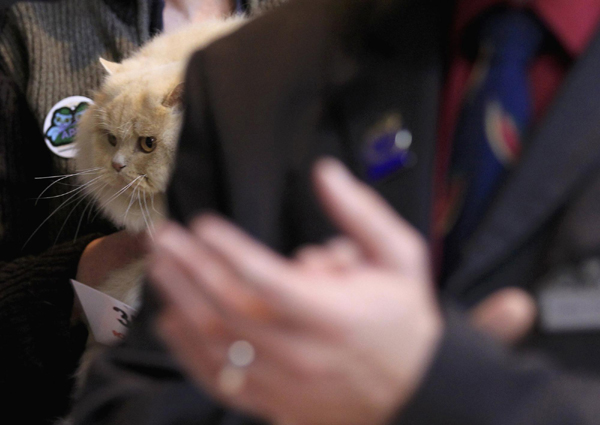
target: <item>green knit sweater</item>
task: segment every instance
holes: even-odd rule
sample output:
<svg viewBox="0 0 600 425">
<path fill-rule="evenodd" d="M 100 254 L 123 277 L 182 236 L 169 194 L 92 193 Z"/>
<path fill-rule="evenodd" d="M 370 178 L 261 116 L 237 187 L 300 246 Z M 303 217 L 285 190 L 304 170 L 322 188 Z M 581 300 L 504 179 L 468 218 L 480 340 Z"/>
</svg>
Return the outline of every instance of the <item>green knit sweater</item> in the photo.
<svg viewBox="0 0 600 425">
<path fill-rule="evenodd" d="M 4 407 L 1 422 L 16 420 L 26 424 L 49 423 L 66 412 L 71 388 L 71 374 L 85 343 L 86 331 L 78 327 L 72 328 L 69 323 L 73 299 L 68 279 L 74 277 L 81 251 L 93 239 L 110 230 L 109 226 L 97 219 L 90 223 L 84 219 L 77 240 L 73 242 L 84 202 L 68 217 L 72 207 L 60 208 L 24 247 L 25 242 L 35 230 L 65 199 L 61 197 L 41 200 L 36 207 L 33 201 L 52 180 L 36 180 L 35 177 L 64 174 L 73 169 L 72 160 L 57 156 L 48 149 L 42 135 L 44 120 L 54 105 L 68 96 L 90 96 L 104 77 L 98 62 L 99 56 L 119 61 L 150 38 L 160 25 L 161 6 L 158 0 L 61 0 L 41 2 L 20 2 L 0 12 L 0 389 Z M 57 183 L 44 195 L 55 196 L 73 188 Z"/>
</svg>

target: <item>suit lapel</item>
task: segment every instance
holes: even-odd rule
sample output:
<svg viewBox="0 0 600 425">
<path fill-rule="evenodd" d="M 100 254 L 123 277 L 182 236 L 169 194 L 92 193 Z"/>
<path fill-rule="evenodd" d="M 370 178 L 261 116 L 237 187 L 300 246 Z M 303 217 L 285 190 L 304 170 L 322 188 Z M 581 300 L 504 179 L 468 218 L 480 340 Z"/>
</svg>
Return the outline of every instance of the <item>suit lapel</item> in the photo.
<svg viewBox="0 0 600 425">
<path fill-rule="evenodd" d="M 447 285 L 449 291 L 454 294 L 464 293 L 480 279 L 513 253 L 537 230 L 546 222 L 568 198 L 570 194 L 600 158 L 600 71 L 600 35 L 597 35 L 586 53 L 576 64 L 566 80 L 553 106 L 539 128 L 533 133 L 524 156 L 518 166 L 510 175 L 482 223 L 467 246 L 463 262 L 449 279 Z"/>
<path fill-rule="evenodd" d="M 349 90 L 344 90 L 344 97 L 340 102 L 352 157 L 357 173 L 380 192 L 393 207 L 423 233 L 428 234 L 430 225 L 432 174 L 433 161 L 437 136 L 437 122 L 443 73 L 442 50 L 443 40 L 441 36 L 445 31 L 444 21 L 448 16 L 438 0 L 420 0 L 416 1 L 393 2 L 381 1 L 365 33 L 366 42 L 376 53 L 365 61 L 368 65 L 362 69 Z M 391 115 L 401 117 L 402 128 L 410 133 L 412 140 L 410 148 L 412 161 L 381 179 L 368 178 L 365 163 L 365 147 L 373 130 L 382 120 Z M 373 49 L 373 45 L 380 46 L 380 51 Z M 411 21 L 405 20 L 403 16 L 411 16 Z"/>
</svg>

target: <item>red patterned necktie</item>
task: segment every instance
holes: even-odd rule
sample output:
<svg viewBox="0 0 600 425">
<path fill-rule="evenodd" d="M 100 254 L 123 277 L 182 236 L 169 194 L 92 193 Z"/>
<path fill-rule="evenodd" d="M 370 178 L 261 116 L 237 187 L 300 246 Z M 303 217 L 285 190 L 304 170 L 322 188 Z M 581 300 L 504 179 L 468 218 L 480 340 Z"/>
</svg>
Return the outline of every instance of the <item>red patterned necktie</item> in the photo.
<svg viewBox="0 0 600 425">
<path fill-rule="evenodd" d="M 450 192 L 453 196 L 448 218 L 452 224 L 444 242 L 444 260 L 443 275 L 447 276 L 461 262 L 461 251 L 486 212 L 494 195 L 510 167 L 517 161 L 521 150 L 521 138 L 531 122 L 532 112 L 532 102 L 528 81 L 528 67 L 538 50 L 544 36 L 544 28 L 529 12 L 517 10 L 506 10 L 487 17 L 482 23 L 480 38 L 480 55 L 473 72 L 476 82 L 465 99 L 455 134 L 450 171 Z"/>
</svg>

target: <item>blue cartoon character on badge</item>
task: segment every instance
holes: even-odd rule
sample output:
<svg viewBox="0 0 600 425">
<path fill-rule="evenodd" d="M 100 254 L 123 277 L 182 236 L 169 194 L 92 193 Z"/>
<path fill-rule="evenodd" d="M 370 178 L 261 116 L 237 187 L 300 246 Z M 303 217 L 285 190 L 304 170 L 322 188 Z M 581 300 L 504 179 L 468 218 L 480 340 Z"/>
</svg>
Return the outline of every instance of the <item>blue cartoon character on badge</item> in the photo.
<svg viewBox="0 0 600 425">
<path fill-rule="evenodd" d="M 91 100 L 85 97 L 79 96 L 73 96 L 64 99 L 57 103 L 47 114 L 44 126 L 45 141 L 49 149 L 57 155 L 66 158 L 73 158 L 76 152 L 74 142 L 77 129 L 77 125 L 86 109 L 92 104 Z"/>
<path fill-rule="evenodd" d="M 59 146 L 70 143 L 72 138 L 71 133 L 74 116 L 73 111 L 67 107 L 63 107 L 53 112 L 52 123 L 51 127 L 47 130 L 46 135 L 54 146 Z"/>
</svg>

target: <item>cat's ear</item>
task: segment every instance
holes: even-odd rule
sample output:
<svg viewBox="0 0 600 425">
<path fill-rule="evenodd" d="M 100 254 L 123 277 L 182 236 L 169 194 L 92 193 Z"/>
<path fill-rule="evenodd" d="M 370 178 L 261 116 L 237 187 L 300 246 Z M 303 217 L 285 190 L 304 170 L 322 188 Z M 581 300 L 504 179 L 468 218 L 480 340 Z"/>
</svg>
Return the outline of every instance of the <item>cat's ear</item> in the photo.
<svg viewBox="0 0 600 425">
<path fill-rule="evenodd" d="M 181 106 L 183 102 L 183 97 L 184 83 L 182 82 L 174 87 L 170 92 L 164 99 L 162 102 L 163 106 L 171 108 Z"/>
<path fill-rule="evenodd" d="M 117 72 L 121 66 L 120 64 L 115 62 L 111 62 L 100 57 L 99 60 L 101 64 L 108 74 L 109 75 L 111 75 Z"/>
</svg>

